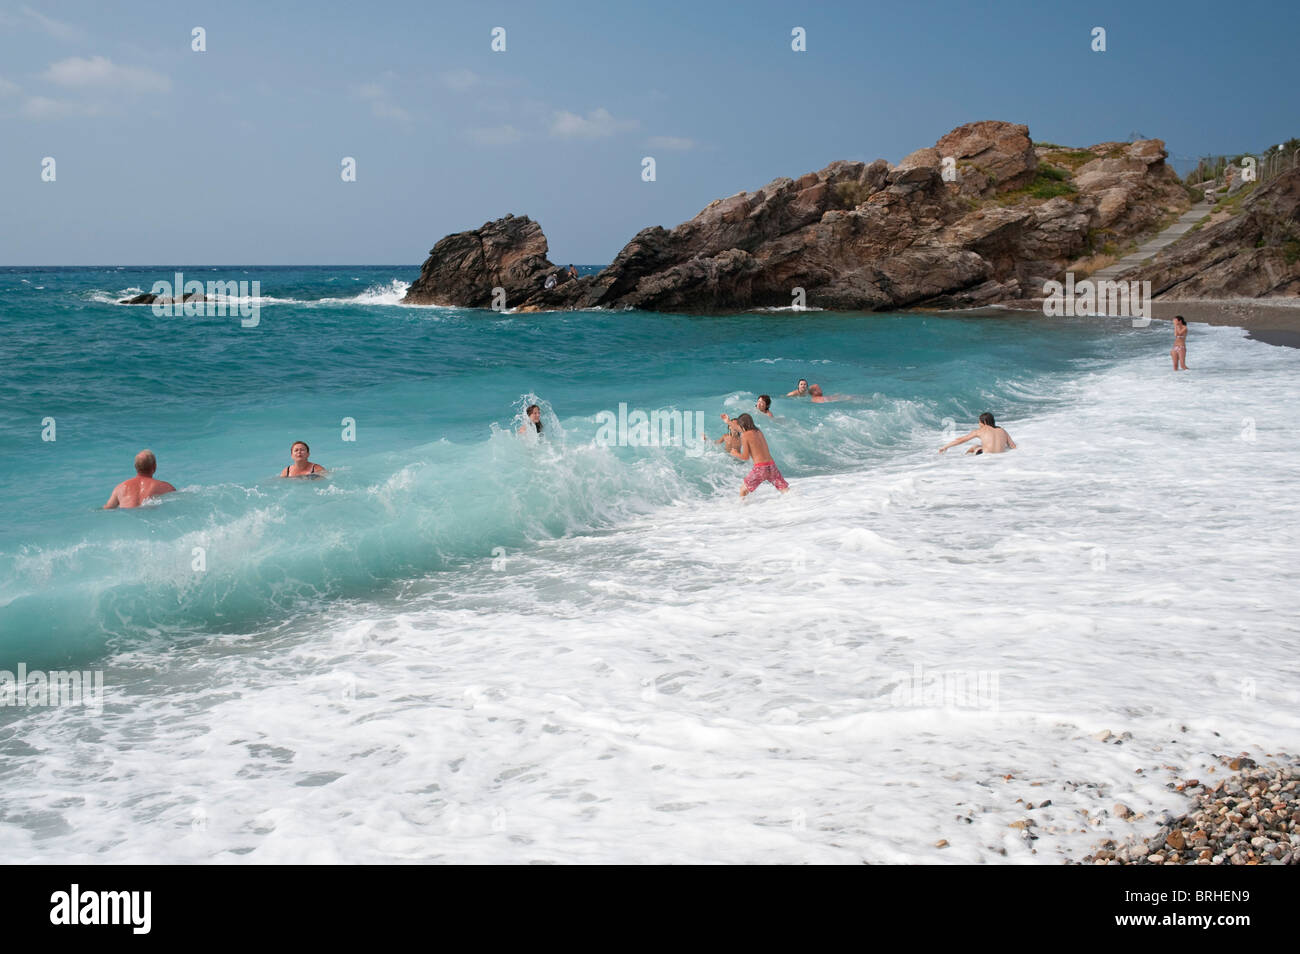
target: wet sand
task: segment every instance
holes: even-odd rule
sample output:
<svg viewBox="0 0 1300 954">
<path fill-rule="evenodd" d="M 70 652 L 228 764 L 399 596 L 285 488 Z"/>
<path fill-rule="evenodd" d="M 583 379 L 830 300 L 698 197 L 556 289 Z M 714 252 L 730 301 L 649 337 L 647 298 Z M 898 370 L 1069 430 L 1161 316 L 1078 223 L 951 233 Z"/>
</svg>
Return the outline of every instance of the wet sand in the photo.
<svg viewBox="0 0 1300 954">
<path fill-rule="evenodd" d="M 1181 315 L 1190 323 L 1236 326 L 1247 330 L 1250 338 L 1279 346 L 1300 348 L 1300 299 L 1245 299 L 1158 301 L 1152 303 L 1154 319 L 1171 320 L 1176 315 Z M 1008 311 L 1020 313 L 1042 311 L 1042 299 L 1009 302 L 993 307 L 965 312 L 971 314 L 1004 314 Z"/>
</svg>

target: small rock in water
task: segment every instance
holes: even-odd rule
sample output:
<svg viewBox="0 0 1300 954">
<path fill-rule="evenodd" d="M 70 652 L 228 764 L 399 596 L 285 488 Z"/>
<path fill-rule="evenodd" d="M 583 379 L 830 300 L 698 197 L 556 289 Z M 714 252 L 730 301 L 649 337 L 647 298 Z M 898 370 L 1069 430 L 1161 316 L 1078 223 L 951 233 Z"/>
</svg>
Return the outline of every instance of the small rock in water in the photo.
<svg viewBox="0 0 1300 954">
<path fill-rule="evenodd" d="M 1133 813 L 1129 807 L 1123 803 L 1117 803 L 1114 807 L 1113 812 L 1116 816 L 1122 819 L 1129 818 Z"/>
<path fill-rule="evenodd" d="M 1093 738 L 1099 741 L 1104 742 L 1111 738 L 1112 734 L 1110 730 L 1106 729 L 1094 734 Z"/>
</svg>

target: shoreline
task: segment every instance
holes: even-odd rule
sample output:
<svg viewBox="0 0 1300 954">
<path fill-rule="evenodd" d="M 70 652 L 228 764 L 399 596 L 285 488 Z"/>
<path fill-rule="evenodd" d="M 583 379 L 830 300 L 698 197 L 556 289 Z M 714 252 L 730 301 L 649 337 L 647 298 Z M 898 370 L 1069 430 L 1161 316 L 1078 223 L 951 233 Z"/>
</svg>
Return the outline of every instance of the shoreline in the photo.
<svg viewBox="0 0 1300 954">
<path fill-rule="evenodd" d="M 1246 331 L 1249 338 L 1280 347 L 1300 348 L 1300 299 L 1191 299 L 1178 301 L 1152 301 L 1152 318 L 1169 321 L 1176 315 L 1182 315 L 1190 323 L 1238 327 Z M 948 311 L 972 316 L 1039 315 L 1043 317 L 1041 298 L 1007 302 L 980 308 Z"/>
</svg>

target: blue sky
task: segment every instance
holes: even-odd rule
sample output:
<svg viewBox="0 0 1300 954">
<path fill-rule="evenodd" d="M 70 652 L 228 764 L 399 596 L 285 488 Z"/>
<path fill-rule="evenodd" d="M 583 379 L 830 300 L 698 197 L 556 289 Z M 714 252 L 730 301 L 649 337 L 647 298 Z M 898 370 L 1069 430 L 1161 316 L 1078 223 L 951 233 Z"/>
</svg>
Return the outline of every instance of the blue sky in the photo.
<svg viewBox="0 0 1300 954">
<path fill-rule="evenodd" d="M 1300 99 L 1292 56 L 1300 22 L 1296 3 L 1090 2 L 609 3 L 249 2 L 2 2 L 0 20 L 0 264 L 400 264 L 421 262 L 437 238 L 512 212 L 540 221 L 557 263 L 605 264 L 642 227 L 683 222 L 713 199 L 823 167 L 834 159 L 897 160 L 964 122 L 992 118 L 1027 123 L 1034 139 L 1081 145 L 1142 135 L 1163 138 L 1175 157 L 1264 147 L 1300 134 Z M 1106 28 L 1107 52 L 1089 49 L 1094 26 Z M 357 182 L 341 181 L 344 156 L 357 159 Z M 192 28 L 205 28 L 207 52 L 191 51 Z M 641 180 L 643 156 L 656 158 L 656 182 Z M 791 29 L 805 28 L 807 52 L 791 50 Z M 505 28 L 506 51 L 491 51 L 493 27 Z M 55 158 L 56 181 L 41 181 L 42 159 Z"/>
</svg>

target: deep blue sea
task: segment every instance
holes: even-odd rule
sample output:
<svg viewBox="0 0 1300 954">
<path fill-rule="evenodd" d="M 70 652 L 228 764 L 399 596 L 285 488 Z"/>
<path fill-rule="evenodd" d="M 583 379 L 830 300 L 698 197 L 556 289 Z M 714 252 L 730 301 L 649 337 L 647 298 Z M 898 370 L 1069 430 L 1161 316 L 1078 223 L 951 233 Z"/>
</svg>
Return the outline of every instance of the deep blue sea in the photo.
<svg viewBox="0 0 1300 954">
<path fill-rule="evenodd" d="M 893 806 L 885 764 L 926 788 L 937 827 L 963 802 L 993 813 L 945 858 L 998 860 L 1009 817 L 976 783 L 1014 772 L 1055 783 L 1070 771 L 1137 785 L 1090 748 L 1097 729 L 1133 730 L 1127 758 L 1157 766 L 1207 748 L 1295 742 L 1295 664 L 1250 662 L 1297 641 L 1290 576 L 1299 556 L 1294 428 L 1298 352 L 1247 340 L 1239 329 L 1193 326 L 1187 374 L 1170 372 L 1167 323 L 1009 316 L 776 312 L 711 317 L 618 311 L 518 314 L 397 304 L 418 266 L 0 268 L 0 667 L 103 670 L 109 701 L 93 719 L 71 709 L 0 709 L 0 850 L 9 858 L 140 860 L 918 860 L 939 835 Z M 737 499 L 746 466 L 710 446 L 606 446 L 602 416 L 634 411 L 702 413 L 709 438 L 766 392 L 777 417 L 758 421 L 792 490 Z M 115 302 L 181 270 L 190 279 L 261 282 L 255 328 L 231 316 L 169 317 Z M 950 722 L 940 709 L 897 701 L 915 668 L 1000 674 L 999 716 Z M 100 510 L 145 447 L 178 492 L 137 510 Z M 1021 446 L 1002 458 L 935 452 L 988 409 Z M 278 479 L 296 439 L 331 473 L 315 482 Z M 1154 810 L 1171 796 L 1156 776 L 1123 799 Z M 822 405 L 784 397 L 803 377 L 841 399 Z M 530 403 L 543 407 L 543 439 L 516 435 Z M 1085 835 L 1062 835 L 1037 860 L 1087 848 Z M 1185 749 L 1168 748 L 1170 722 L 1189 727 Z M 1057 805 L 1093 805 L 1062 790 Z"/>
</svg>

